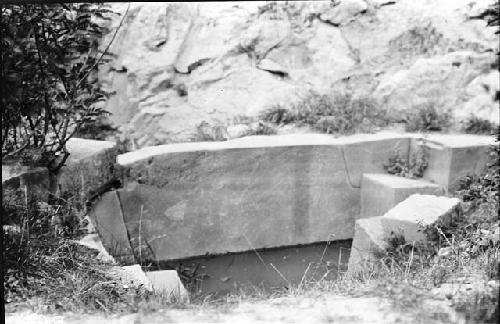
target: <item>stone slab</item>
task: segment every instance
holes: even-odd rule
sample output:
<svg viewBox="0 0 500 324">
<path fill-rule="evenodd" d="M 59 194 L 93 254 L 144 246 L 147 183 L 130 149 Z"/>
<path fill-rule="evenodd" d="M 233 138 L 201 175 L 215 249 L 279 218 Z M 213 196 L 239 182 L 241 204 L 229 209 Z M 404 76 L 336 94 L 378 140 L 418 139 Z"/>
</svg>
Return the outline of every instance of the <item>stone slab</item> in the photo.
<svg viewBox="0 0 500 324">
<path fill-rule="evenodd" d="M 460 200 L 457 198 L 452 198 L 441 196 L 414 194 L 405 200 L 397 205 L 381 217 L 384 228 L 390 231 L 398 232 L 403 235 L 408 242 L 423 240 L 426 238 L 421 231 L 422 226 L 426 226 L 434 224 L 437 222 L 444 223 L 450 222 L 451 218 L 459 216 L 461 212 Z"/>
<path fill-rule="evenodd" d="M 99 204 L 95 204 L 91 209 L 89 215 L 92 222 L 97 230 L 103 246 L 117 261 L 123 264 L 133 264 L 135 260 L 132 250 L 130 246 L 128 233 L 123 221 L 123 216 L 121 210 L 121 205 L 116 191 L 111 191 L 106 193 L 102 196 Z"/>
<path fill-rule="evenodd" d="M 242 289 L 248 292 L 263 291 L 271 291 L 275 289 L 283 289 L 291 286 L 296 287 L 301 284 L 305 285 L 322 280 L 332 280 L 337 278 L 338 272 L 346 270 L 350 252 L 351 240 L 346 241 L 326 242 L 319 242 L 309 245 L 249 251 L 215 256 L 205 256 L 182 260 L 160 263 L 160 266 L 178 269 L 182 281 L 190 293 L 198 296 L 208 294 L 214 294 L 221 295 L 239 292 Z"/>
<path fill-rule="evenodd" d="M 3 195 L 10 191 L 13 193 L 19 190 L 23 190 L 24 194 L 28 194 L 28 197 L 33 196 L 39 197 L 42 199 L 47 199 L 48 194 L 55 185 L 50 176 L 47 168 L 38 167 L 34 168 L 26 166 L 14 165 L 2 165 L 2 193 Z"/>
<path fill-rule="evenodd" d="M 104 141 L 77 138 L 73 138 L 68 141 L 67 146 L 70 155 L 65 165 L 61 170 L 57 177 L 58 189 L 60 193 L 68 191 L 75 195 L 81 196 L 81 200 L 84 201 L 91 196 L 97 193 L 99 189 L 117 177 L 115 167 L 117 152 L 116 142 Z"/>
<path fill-rule="evenodd" d="M 381 135 L 365 138 L 360 136 L 358 141 L 353 141 L 350 143 L 344 143 L 339 146 L 342 152 L 346 167 L 346 171 L 349 176 L 349 180 L 353 187 L 361 188 L 363 174 L 368 173 L 385 173 L 383 166 L 396 149 L 403 156 L 409 156 L 410 138 L 406 135 L 400 135 L 388 134 L 388 136 Z"/>
<path fill-rule="evenodd" d="M 140 245 L 147 248 L 154 260 L 167 260 L 256 249 L 305 244 L 329 240 L 349 239 L 353 236 L 354 220 L 359 211 L 359 189 L 351 187 L 346 179 L 345 166 L 341 153 L 337 146 L 325 145 L 297 145 L 282 147 L 263 147 L 247 149 L 231 149 L 174 153 L 151 156 L 129 167 L 126 173 L 125 188 L 118 191 L 124 212 L 124 218 L 134 250 L 138 249 L 139 232 L 142 239 Z"/>
<path fill-rule="evenodd" d="M 410 179 L 389 174 L 378 173 L 376 174 L 364 174 L 362 179 L 361 192 L 361 212 L 358 218 L 364 218 L 383 215 L 399 203 L 415 193 L 439 195 L 445 193 L 439 185 L 423 180 Z"/>
<path fill-rule="evenodd" d="M 429 153 L 429 164 L 424 173 L 424 178 L 440 185 L 448 192 L 453 193 L 457 188 L 458 182 L 456 181 L 467 175 L 478 175 L 483 171 L 488 161 L 488 151 L 491 145 L 495 145 L 494 137 L 490 136 L 470 135 L 435 134 L 425 137 L 423 141 L 421 138 L 413 138 L 411 144 L 411 151 L 414 152 L 421 147 L 425 147 Z"/>
<path fill-rule="evenodd" d="M 348 274 L 355 275 L 363 271 L 369 272 L 371 267 L 376 263 L 378 259 L 377 255 L 384 252 L 387 246 L 386 242 L 384 240 L 387 234 L 381 221 L 382 217 L 376 217 L 364 218 L 356 220 L 355 231 L 348 263 Z"/>
<path fill-rule="evenodd" d="M 28 187 L 31 193 L 36 194 L 44 201 L 50 193 L 57 195 L 67 191 L 81 198 L 82 204 L 91 193 L 95 193 L 103 185 L 116 178 L 115 170 L 114 170 L 117 152 L 116 149 L 116 143 L 107 141 L 101 141 L 75 138 L 71 138 L 67 144 L 67 148 L 70 153 L 70 155 L 64 166 L 56 176 L 49 174 L 48 170 L 42 167 L 32 168 L 27 166 L 13 165 L 2 165 L 2 184 L 4 189 L 7 188 L 15 190 L 21 188 Z"/>
<path fill-rule="evenodd" d="M 184 300 L 189 299 L 189 294 L 182 283 L 176 270 L 161 270 L 157 271 L 149 271 L 145 272 L 145 274 L 152 286 L 153 291 L 158 294 L 161 294 L 175 300 Z"/>
</svg>

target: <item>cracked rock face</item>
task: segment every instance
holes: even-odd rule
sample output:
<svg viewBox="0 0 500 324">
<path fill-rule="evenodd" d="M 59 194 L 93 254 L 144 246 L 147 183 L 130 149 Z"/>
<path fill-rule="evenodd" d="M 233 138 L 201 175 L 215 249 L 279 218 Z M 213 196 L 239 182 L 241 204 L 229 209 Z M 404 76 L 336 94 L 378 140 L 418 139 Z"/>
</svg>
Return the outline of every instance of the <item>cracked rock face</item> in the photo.
<svg viewBox="0 0 500 324">
<path fill-rule="evenodd" d="M 122 128 L 123 133 L 132 138 L 137 147 L 192 140 L 200 123 L 232 125 L 242 118 L 255 119 L 263 110 L 277 104 L 286 105 L 298 99 L 310 89 L 329 94 L 334 90 L 353 90 L 374 96 L 381 106 L 396 112 L 407 110 L 429 100 L 443 109 L 451 108 L 460 119 L 471 113 L 498 122 L 498 72 L 492 67 L 499 44 L 493 30 L 482 20 L 470 19 L 471 15 L 487 7 L 490 1 L 410 1 L 341 0 L 335 3 L 324 1 L 283 3 L 249 2 L 199 3 L 132 3 L 110 49 L 116 56 L 99 71 L 100 83 L 117 94 L 108 100 L 105 108 L 112 113 L 111 121 Z M 109 43 L 122 17 L 118 16 L 109 23 L 112 31 L 102 41 L 102 47 Z M 128 4 L 111 4 L 114 11 L 124 14 Z"/>
</svg>

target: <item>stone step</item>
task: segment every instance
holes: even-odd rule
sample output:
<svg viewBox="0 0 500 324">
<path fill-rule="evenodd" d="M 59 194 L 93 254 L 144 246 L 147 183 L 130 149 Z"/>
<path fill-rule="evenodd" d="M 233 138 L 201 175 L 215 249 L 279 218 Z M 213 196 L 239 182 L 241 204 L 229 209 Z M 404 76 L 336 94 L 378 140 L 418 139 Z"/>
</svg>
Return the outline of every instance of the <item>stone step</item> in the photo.
<svg viewBox="0 0 500 324">
<path fill-rule="evenodd" d="M 421 230 L 425 226 L 436 224 L 448 224 L 452 221 L 454 217 L 458 217 L 462 211 L 459 199 L 440 196 L 414 194 L 401 202 L 382 216 L 358 219 L 355 225 L 355 232 L 352 244 L 348 267 L 348 273 L 353 274 L 367 271 L 376 264 L 384 253 L 388 245 L 387 239 L 392 235 L 402 235 L 407 242 L 423 241 L 425 237 Z"/>
<path fill-rule="evenodd" d="M 415 193 L 439 195 L 444 194 L 444 190 L 437 184 L 424 180 L 411 179 L 384 173 L 376 174 L 364 174 L 362 179 L 361 190 L 361 210 L 359 218 L 365 218 L 383 215 L 396 205 Z"/>
<path fill-rule="evenodd" d="M 458 186 L 458 180 L 467 175 L 478 175 L 483 171 L 488 161 L 488 151 L 491 145 L 495 145 L 495 140 L 493 136 L 457 134 L 434 134 L 430 135 L 414 137 L 411 141 L 410 148 L 410 154 L 417 151 L 420 147 L 424 147 L 429 153 L 429 160 L 428 166 L 424 173 L 423 178 L 430 181 L 438 184 L 444 188 L 447 193 L 454 193 Z"/>
</svg>

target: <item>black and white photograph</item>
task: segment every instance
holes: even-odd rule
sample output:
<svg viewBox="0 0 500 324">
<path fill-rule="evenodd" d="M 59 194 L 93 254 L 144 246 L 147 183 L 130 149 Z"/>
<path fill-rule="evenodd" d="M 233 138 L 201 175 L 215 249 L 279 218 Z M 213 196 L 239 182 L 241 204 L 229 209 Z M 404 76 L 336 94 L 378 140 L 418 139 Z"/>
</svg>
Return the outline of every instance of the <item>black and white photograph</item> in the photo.
<svg viewBox="0 0 500 324">
<path fill-rule="evenodd" d="M 500 323 L 500 191 L 500 0 L 326 0 L 292 1 L 78 2 L 1 0 L 0 43 L 2 171 L 2 322 L 10 324 L 289 323 L 385 324 L 467 324 Z"/>
</svg>

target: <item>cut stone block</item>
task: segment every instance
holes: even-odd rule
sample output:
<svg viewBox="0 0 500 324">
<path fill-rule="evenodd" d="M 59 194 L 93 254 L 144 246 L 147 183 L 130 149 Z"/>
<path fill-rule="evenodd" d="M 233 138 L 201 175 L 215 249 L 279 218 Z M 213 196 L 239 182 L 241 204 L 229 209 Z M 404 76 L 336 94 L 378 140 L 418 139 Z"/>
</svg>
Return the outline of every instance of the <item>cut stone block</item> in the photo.
<svg viewBox="0 0 500 324">
<path fill-rule="evenodd" d="M 156 293 L 171 297 L 171 298 L 179 300 L 184 300 L 189 298 L 189 294 L 183 285 L 176 270 L 161 270 L 159 271 L 149 271 L 145 273 L 147 278 L 151 283 L 153 290 Z"/>
<path fill-rule="evenodd" d="M 57 194 L 63 191 L 71 191 L 73 194 L 80 195 L 82 203 L 91 194 L 107 183 L 116 178 L 114 167 L 116 160 L 116 146 L 115 142 L 90 140 L 77 138 L 73 138 L 68 141 L 67 146 L 70 155 L 64 166 L 57 176 L 50 174 L 47 168 L 40 167 L 32 168 L 27 166 L 11 165 L 2 165 L 2 183 L 3 189 L 10 189 L 14 190 L 26 187 L 29 189 L 29 194 L 35 194 L 42 200 L 46 200 L 49 194 Z"/>
<path fill-rule="evenodd" d="M 415 193 L 439 195 L 444 193 L 443 189 L 438 185 L 424 180 L 418 180 L 401 177 L 388 174 L 364 174 L 361 187 L 361 212 L 359 218 L 364 218 L 384 215 L 388 211 L 399 203 Z"/>
<path fill-rule="evenodd" d="M 416 241 L 426 239 L 421 231 L 422 226 L 432 225 L 439 221 L 442 224 L 450 223 L 453 218 L 461 215 L 461 207 L 459 199 L 440 196 L 414 194 L 402 202 L 397 205 L 382 217 L 382 223 L 385 229 L 404 235 L 406 241 Z"/>
<path fill-rule="evenodd" d="M 448 192 L 453 193 L 457 188 L 458 184 L 457 180 L 467 175 L 478 175 L 483 171 L 488 161 L 488 151 L 490 146 L 495 144 L 493 136 L 435 134 L 427 136 L 424 140 L 417 138 L 413 139 L 411 145 L 411 151 L 414 152 L 420 147 L 425 147 L 429 153 L 429 164 L 424 173 L 424 178 L 440 185 Z"/>
<path fill-rule="evenodd" d="M 129 241 L 129 237 L 124 222 L 120 202 L 116 191 L 111 191 L 104 194 L 101 198 L 98 204 L 95 204 L 90 211 L 89 215 L 98 233 L 103 245 L 110 254 L 119 262 L 127 264 L 134 263 L 135 259 Z"/>
<path fill-rule="evenodd" d="M 47 199 L 49 193 L 53 187 L 55 187 L 54 183 L 49 176 L 49 172 L 47 168 L 38 167 L 34 168 L 26 166 L 12 165 L 2 165 L 2 194 L 5 195 L 10 191 L 13 193 L 18 190 L 22 190 L 29 196 L 34 195 L 43 200 Z"/>
<path fill-rule="evenodd" d="M 379 171 L 396 144 L 409 143 L 409 139 L 392 139 L 388 136 L 356 136 L 338 139 L 326 135 L 312 134 L 296 134 L 277 136 L 255 136 L 224 142 L 174 144 L 148 148 L 118 156 L 118 162 L 124 169 L 124 189 L 118 191 L 125 221 L 134 251 L 140 247 L 149 249 L 142 254 L 156 260 L 172 260 L 198 256 L 247 251 L 253 249 L 270 248 L 352 238 L 355 220 L 360 210 L 360 189 L 352 186 L 348 172 L 354 173 L 359 188 L 362 173 L 371 170 Z M 347 169 L 344 149 L 349 159 L 358 161 Z"/>
<path fill-rule="evenodd" d="M 356 220 L 354 239 L 353 238 L 348 265 L 348 273 L 355 274 L 364 271 L 369 271 L 370 267 L 379 260 L 379 255 L 383 253 L 387 246 L 386 242 L 384 240 L 387 234 L 381 221 L 382 217 L 375 217 L 365 218 Z"/>
<path fill-rule="evenodd" d="M 389 158 L 397 149 L 402 156 L 409 156 L 410 138 L 406 135 L 387 133 L 381 133 L 379 134 L 372 134 L 368 135 L 364 134 L 357 135 L 345 138 L 339 148 L 341 149 L 345 162 L 346 170 L 350 183 L 353 187 L 360 188 L 363 174 L 368 173 L 385 173 L 383 165 L 388 162 Z"/>
<path fill-rule="evenodd" d="M 58 175 L 57 179 L 59 192 L 70 191 L 81 195 L 82 201 L 94 194 L 103 186 L 116 178 L 115 167 L 117 151 L 116 142 L 92 140 L 77 138 L 73 138 L 68 141 L 67 146 L 70 155 L 65 165 Z"/>
<path fill-rule="evenodd" d="M 461 212 L 460 202 L 458 198 L 438 197 L 439 196 L 414 194 L 393 208 L 383 216 L 360 219 L 356 220 L 355 231 L 348 267 L 348 272 L 352 274 L 365 270 L 375 263 L 379 258 L 379 254 L 384 252 L 387 247 L 387 240 L 392 234 L 403 235 L 406 241 L 410 242 L 423 240 L 426 238 L 421 231 L 422 226 L 434 224 L 438 222 L 442 224 L 452 221 L 453 217 L 458 217 Z"/>
</svg>

